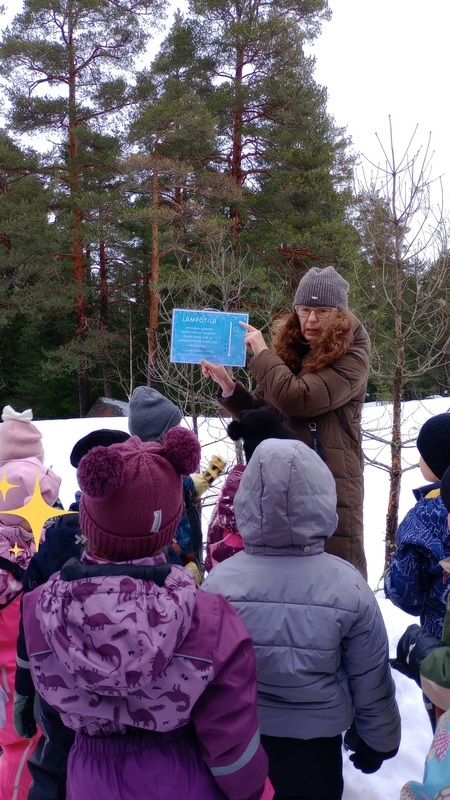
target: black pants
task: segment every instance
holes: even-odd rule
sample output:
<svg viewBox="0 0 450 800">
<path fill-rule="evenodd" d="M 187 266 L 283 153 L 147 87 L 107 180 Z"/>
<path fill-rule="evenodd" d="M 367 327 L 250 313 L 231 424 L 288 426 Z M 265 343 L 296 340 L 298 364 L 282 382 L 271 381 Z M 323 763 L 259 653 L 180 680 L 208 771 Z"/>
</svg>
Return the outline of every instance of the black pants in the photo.
<svg viewBox="0 0 450 800">
<path fill-rule="evenodd" d="M 341 800 L 343 791 L 342 762 L 342 735 L 307 740 L 261 735 L 261 741 L 269 760 L 269 776 L 275 791 L 274 800 Z"/>
<path fill-rule="evenodd" d="M 425 708 L 431 724 L 433 735 L 436 730 L 437 719 L 436 714 L 436 708 L 432 702 L 428 698 L 423 692 L 422 694 Z"/>
<path fill-rule="evenodd" d="M 27 800 L 65 800 L 66 796 L 67 763 L 69 753 L 75 738 L 75 732 L 63 725 L 59 714 L 53 709 L 40 697 L 36 694 L 35 711 L 36 719 L 43 733 L 36 747 L 27 763 L 33 782 L 28 793 Z"/>
</svg>

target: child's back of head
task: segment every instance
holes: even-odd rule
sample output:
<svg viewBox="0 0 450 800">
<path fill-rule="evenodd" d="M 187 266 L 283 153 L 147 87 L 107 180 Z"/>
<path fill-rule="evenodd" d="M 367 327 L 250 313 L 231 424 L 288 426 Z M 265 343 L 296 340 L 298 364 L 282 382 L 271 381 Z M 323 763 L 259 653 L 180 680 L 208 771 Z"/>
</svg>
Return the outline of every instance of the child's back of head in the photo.
<svg viewBox="0 0 450 800">
<path fill-rule="evenodd" d="M 138 386 L 134 391 L 129 402 L 129 428 L 131 435 L 137 435 L 143 442 L 158 441 L 172 428 L 179 425 L 182 419 L 181 410 L 171 401 L 155 389 L 147 386 Z"/>
<path fill-rule="evenodd" d="M 264 401 L 255 401 L 255 407 L 247 410 L 241 411 L 237 418 L 229 424 L 227 430 L 228 434 L 233 441 L 243 439 L 243 447 L 247 464 L 258 445 L 263 441 L 269 438 L 293 440 L 299 440 L 293 430 L 283 423 L 283 418 L 280 412 L 270 406 Z"/>
<path fill-rule="evenodd" d="M 9 513 L 25 506 L 33 496 L 37 483 L 42 498 L 47 505 L 52 506 L 58 496 L 61 480 L 53 471 L 45 467 L 37 457 L 30 457 L 9 461 L 1 467 L 3 489 L 0 493 L 0 524 L 6 526 L 23 523 L 27 519 L 26 515 Z M 51 513 L 49 508 L 49 518 Z"/>
<path fill-rule="evenodd" d="M 82 493 L 80 504 L 80 525 L 91 546 L 96 548 L 104 557 L 111 561 L 141 558 L 158 552 L 170 542 L 177 528 L 183 509 L 182 475 L 198 468 L 200 457 L 200 445 L 196 436 L 185 428 L 175 427 L 166 434 L 163 443 L 141 441 L 136 436 L 123 443 L 93 448 L 81 459 L 77 474 Z"/>
<path fill-rule="evenodd" d="M 12 460 L 34 457 L 43 463 L 44 457 L 44 451 L 42 443 L 42 435 L 38 429 L 32 424 L 33 414 L 30 408 L 22 412 L 17 412 L 9 405 L 4 407 L 2 414 L 2 424 L 0 424 L 0 466 Z"/>
<path fill-rule="evenodd" d="M 427 480 L 436 481 L 440 481 L 445 471 L 450 465 L 450 413 L 446 412 L 437 415 L 427 420 L 421 428 L 417 440 L 417 446 L 420 456 L 420 460 L 419 465 L 424 476 Z"/>
</svg>

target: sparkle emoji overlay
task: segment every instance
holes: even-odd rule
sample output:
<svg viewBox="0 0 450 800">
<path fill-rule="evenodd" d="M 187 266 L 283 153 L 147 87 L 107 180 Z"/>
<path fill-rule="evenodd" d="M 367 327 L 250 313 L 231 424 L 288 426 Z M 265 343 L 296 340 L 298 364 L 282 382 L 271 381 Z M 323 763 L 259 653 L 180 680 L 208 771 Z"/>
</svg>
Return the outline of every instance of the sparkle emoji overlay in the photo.
<svg viewBox="0 0 450 800">
<path fill-rule="evenodd" d="M 5 500 L 8 490 L 12 488 L 19 488 L 19 485 L 12 484 L 8 482 L 6 475 L 6 473 L 4 470 L 0 484 L 0 493 L 2 494 L 3 500 Z"/>
<path fill-rule="evenodd" d="M 31 528 L 36 544 L 36 548 L 38 547 L 40 538 L 44 524 L 48 519 L 75 512 L 56 508 L 47 504 L 40 491 L 39 476 L 37 471 L 35 484 L 33 493 L 26 504 L 18 508 L 0 512 L 2 516 L 8 514 L 20 516 L 28 522 Z M 0 484 L 0 491 L 4 500 L 8 490 L 16 485 L 9 484 L 6 478 L 6 474 L 4 471 Z"/>
</svg>

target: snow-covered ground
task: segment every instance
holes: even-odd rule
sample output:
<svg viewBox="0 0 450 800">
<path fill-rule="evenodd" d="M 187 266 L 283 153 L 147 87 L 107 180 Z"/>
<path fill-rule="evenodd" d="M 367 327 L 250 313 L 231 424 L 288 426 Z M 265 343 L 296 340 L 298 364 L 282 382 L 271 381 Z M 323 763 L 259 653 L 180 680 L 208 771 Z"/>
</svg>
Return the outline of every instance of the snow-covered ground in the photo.
<svg viewBox="0 0 450 800">
<path fill-rule="evenodd" d="M 412 681 L 395 672 L 397 697 L 402 719 L 402 742 L 397 758 L 386 762 L 375 775 L 364 775 L 355 769 L 344 754 L 345 800 L 397 800 L 402 786 L 407 780 L 421 780 L 424 761 L 432 737 L 431 728 L 422 702 L 420 690 Z M 377 466 L 368 465 L 365 471 L 365 546 L 369 571 L 369 584 L 377 594 L 388 632 L 391 649 L 391 655 L 395 655 L 396 643 L 407 626 L 417 620 L 396 608 L 385 598 L 380 588 L 384 562 L 384 532 L 388 498 L 388 474 Z M 114 418 L 34 421 L 38 428 L 42 431 L 47 465 L 63 478 L 60 495 L 66 509 L 72 500 L 77 489 L 76 474 L 69 461 L 70 452 L 75 442 L 90 431 L 100 428 L 115 428 L 128 431 L 127 418 Z M 435 398 L 419 402 L 404 403 L 402 429 L 405 442 L 409 442 L 403 452 L 404 467 L 412 467 L 403 474 L 399 516 L 401 520 L 414 501 L 412 489 L 425 483 L 417 466 L 418 456 L 414 443 L 421 425 L 431 416 L 450 410 L 450 398 Z M 389 459 L 390 405 L 365 404 L 362 425 L 367 434 L 364 438 L 364 449 L 367 457 L 387 465 Z M 202 466 L 206 466 L 209 457 L 218 451 L 231 465 L 235 447 L 226 437 L 226 419 L 200 420 L 199 435 L 202 445 Z M 219 480 L 203 499 L 204 531 L 220 484 Z M 379 439 L 386 440 L 385 446 Z"/>
</svg>

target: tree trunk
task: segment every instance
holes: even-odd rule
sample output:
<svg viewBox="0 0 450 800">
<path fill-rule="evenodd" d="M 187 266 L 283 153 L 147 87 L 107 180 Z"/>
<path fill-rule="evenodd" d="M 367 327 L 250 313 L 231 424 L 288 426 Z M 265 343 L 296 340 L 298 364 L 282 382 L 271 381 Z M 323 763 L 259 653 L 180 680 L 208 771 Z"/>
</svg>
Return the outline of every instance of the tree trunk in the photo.
<svg viewBox="0 0 450 800">
<path fill-rule="evenodd" d="M 198 437 L 199 433 L 198 428 L 198 418 L 196 412 L 195 394 L 194 385 L 194 377 L 195 365 L 191 364 L 190 367 L 190 385 L 189 383 L 190 413 L 192 418 L 193 428 L 194 433 Z"/>
<path fill-rule="evenodd" d="M 403 275 L 402 251 L 404 235 L 395 213 L 395 201 L 396 197 L 394 184 L 393 216 L 395 227 L 395 262 L 393 266 L 394 274 L 394 296 L 396 363 L 393 385 L 393 414 L 391 448 L 391 462 L 389 474 L 390 478 L 388 509 L 386 521 L 385 558 L 385 570 L 388 568 L 391 556 L 396 548 L 396 535 L 398 524 L 398 512 L 402 473 L 401 452 L 402 448 L 401 429 L 401 418 L 405 361 L 405 346 L 402 320 L 404 283 Z"/>
<path fill-rule="evenodd" d="M 401 389 L 403 380 L 401 367 L 399 365 L 394 380 L 393 413 L 391 448 L 391 463 L 389 473 L 389 493 L 388 508 L 386 520 L 385 559 L 385 570 L 387 570 L 392 555 L 396 548 L 396 535 L 398 524 L 398 512 L 401 483 L 402 470 L 401 465 L 401 450 L 402 446 L 401 435 L 401 404 L 402 393 Z"/>
<path fill-rule="evenodd" d="M 158 292 L 160 252 L 159 251 L 159 224 L 157 213 L 159 206 L 159 194 L 158 173 L 156 167 L 152 174 L 152 205 L 153 213 L 151 226 L 152 232 L 151 255 L 150 284 L 148 288 L 149 324 L 147 331 L 148 341 L 147 385 L 152 387 L 156 387 L 157 379 L 156 373 L 157 359 L 157 334 L 159 318 L 159 296 Z"/>
<path fill-rule="evenodd" d="M 237 186 L 241 187 L 243 182 L 242 165 L 242 142 L 243 120 L 243 99 L 242 95 L 243 89 L 242 83 L 243 79 L 243 64 L 244 52 L 243 48 L 238 48 L 236 52 L 235 91 L 235 104 L 233 120 L 232 145 L 231 176 L 233 181 Z M 232 222 L 232 228 L 231 233 L 234 247 L 236 247 L 241 225 L 241 216 L 239 208 L 234 204 L 230 209 L 230 215 Z"/>
<path fill-rule="evenodd" d="M 109 290 L 107 276 L 107 263 L 105 242 L 101 240 L 99 248 L 99 266 L 101 293 L 100 298 L 100 325 L 103 330 L 108 331 L 109 327 L 108 316 L 108 312 Z M 107 347 L 104 347 L 102 355 L 102 365 L 104 392 L 104 396 L 108 398 L 112 398 L 112 391 L 109 356 Z"/>
<path fill-rule="evenodd" d="M 83 219 L 83 214 L 79 206 L 78 190 L 79 186 L 79 173 L 77 131 L 76 100 L 76 83 L 77 73 L 75 63 L 75 49 L 73 34 L 73 16 L 72 3 L 69 3 L 68 20 L 69 81 L 69 124 L 68 128 L 69 148 L 69 187 L 71 202 L 72 224 L 72 256 L 76 289 L 76 323 L 75 338 L 82 342 L 87 332 L 86 306 L 84 291 L 84 264 L 82 231 Z M 79 385 L 80 411 L 81 416 L 85 416 L 90 406 L 90 384 L 87 357 L 82 357 L 80 363 Z"/>
<path fill-rule="evenodd" d="M 91 396 L 91 388 L 90 375 L 86 361 L 86 357 L 82 357 L 80 364 L 79 387 L 79 395 L 80 417 L 86 417 L 92 405 Z"/>
</svg>

